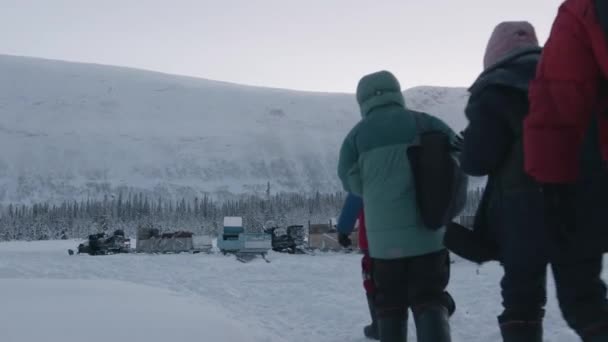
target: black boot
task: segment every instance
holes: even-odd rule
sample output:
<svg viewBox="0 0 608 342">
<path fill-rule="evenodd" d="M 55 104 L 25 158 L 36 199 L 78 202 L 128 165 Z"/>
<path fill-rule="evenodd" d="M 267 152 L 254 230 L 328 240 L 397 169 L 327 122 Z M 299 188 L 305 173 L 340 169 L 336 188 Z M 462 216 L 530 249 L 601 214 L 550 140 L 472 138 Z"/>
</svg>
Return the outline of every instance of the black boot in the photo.
<svg viewBox="0 0 608 342">
<path fill-rule="evenodd" d="M 378 328 L 380 340 L 382 342 L 407 342 L 407 322 L 406 318 L 402 317 L 394 316 L 396 317 L 383 317 L 378 319 Z"/>
<path fill-rule="evenodd" d="M 608 322 L 603 323 L 597 323 L 590 326 L 584 330 L 582 336 L 584 342 L 608 342 Z"/>
<path fill-rule="evenodd" d="M 500 328 L 503 339 L 503 342 L 543 342 L 543 333 L 542 324 L 538 322 L 514 321 L 512 322 L 505 322 L 500 325 Z"/>
<path fill-rule="evenodd" d="M 506 309 L 498 318 L 501 332 L 504 342 L 543 342 L 543 329 L 542 324 L 545 313 L 543 309 L 530 309 L 524 310 Z"/>
<path fill-rule="evenodd" d="M 373 323 L 364 327 L 364 334 L 366 338 L 374 340 L 380 340 L 380 336 L 379 335 L 377 321 L 376 324 Z"/>
<path fill-rule="evenodd" d="M 597 335 L 588 337 L 584 339 L 584 342 L 608 342 L 608 334 L 600 334 L 602 335 Z"/>
<path fill-rule="evenodd" d="M 371 324 L 364 327 L 364 334 L 367 338 L 375 340 L 379 340 L 380 339 L 378 330 L 378 326 L 376 312 L 374 304 L 373 297 L 369 295 L 368 294 L 367 299 L 368 304 L 371 320 L 372 320 Z"/>
<path fill-rule="evenodd" d="M 417 307 L 413 309 L 418 342 L 451 342 L 451 338 L 449 320 L 449 314 L 448 310 L 445 306 L 436 304 L 431 304 Z"/>
<path fill-rule="evenodd" d="M 445 291 L 442 296 L 442 305 L 444 305 L 448 310 L 449 317 L 450 317 L 455 313 L 456 309 L 456 304 L 452 296 L 446 291 Z"/>
</svg>

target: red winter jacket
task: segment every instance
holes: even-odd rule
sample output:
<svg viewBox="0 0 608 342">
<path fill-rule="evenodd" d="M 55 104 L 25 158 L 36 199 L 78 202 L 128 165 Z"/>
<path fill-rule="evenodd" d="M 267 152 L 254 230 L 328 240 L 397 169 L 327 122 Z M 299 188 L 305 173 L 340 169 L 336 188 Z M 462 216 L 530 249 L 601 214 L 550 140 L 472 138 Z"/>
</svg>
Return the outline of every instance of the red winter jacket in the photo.
<svg viewBox="0 0 608 342">
<path fill-rule="evenodd" d="M 571 183 L 577 180 L 579 173 L 579 156 L 583 139 L 593 114 L 602 114 L 599 120 L 600 142 L 603 158 L 608 161 L 608 93 L 606 88 L 600 90 L 600 85 L 608 79 L 608 40 L 600 24 L 593 0 L 566 0 L 560 8 L 552 29 L 550 37 L 545 46 L 537 71 L 536 79 L 531 83 L 529 92 L 530 112 L 524 123 L 525 168 L 527 172 L 537 180 L 546 183 Z"/>
<path fill-rule="evenodd" d="M 359 214 L 358 221 L 359 219 L 359 230 L 358 235 L 359 245 L 359 249 L 366 251 L 368 250 L 368 242 L 366 232 L 365 219 L 364 210 L 361 210 Z"/>
</svg>

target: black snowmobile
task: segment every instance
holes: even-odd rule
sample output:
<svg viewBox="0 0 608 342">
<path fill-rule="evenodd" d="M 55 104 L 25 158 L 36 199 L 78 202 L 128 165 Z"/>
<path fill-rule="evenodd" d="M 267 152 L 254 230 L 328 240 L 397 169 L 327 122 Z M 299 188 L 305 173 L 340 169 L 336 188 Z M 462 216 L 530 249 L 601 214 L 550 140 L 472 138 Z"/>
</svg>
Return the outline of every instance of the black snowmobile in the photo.
<svg viewBox="0 0 608 342">
<path fill-rule="evenodd" d="M 273 227 L 265 229 L 265 233 L 271 234 L 272 238 L 272 250 L 279 252 L 293 254 L 302 254 L 306 253 L 304 247 L 305 233 L 304 226 L 300 225 L 293 225 L 286 228 Z"/>
<path fill-rule="evenodd" d="M 131 248 L 130 244 L 130 240 L 127 236 L 126 238 L 123 230 L 116 230 L 110 237 L 105 233 L 101 233 L 89 235 L 88 240 L 78 246 L 77 254 L 102 255 L 124 253 L 129 253 Z M 74 254 L 74 250 L 67 250 L 70 255 Z"/>
</svg>

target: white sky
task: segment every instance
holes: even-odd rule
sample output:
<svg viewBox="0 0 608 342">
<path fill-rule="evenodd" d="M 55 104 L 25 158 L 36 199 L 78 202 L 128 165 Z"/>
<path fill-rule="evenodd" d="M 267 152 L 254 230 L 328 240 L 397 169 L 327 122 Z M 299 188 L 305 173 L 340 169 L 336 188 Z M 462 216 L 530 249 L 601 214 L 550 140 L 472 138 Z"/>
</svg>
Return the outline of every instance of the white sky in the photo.
<svg viewBox="0 0 608 342">
<path fill-rule="evenodd" d="M 420 85 L 468 86 L 480 72 L 485 45 L 494 26 L 503 20 L 528 20 L 535 25 L 541 42 L 545 41 L 561 0 L 364 0 L 43 0 L 0 0 L 0 54 L 20 55 L 125 66 L 246 84 L 306 90 L 353 92 L 360 77 L 364 74 L 382 69 L 390 70 L 398 76 L 404 88 Z"/>
</svg>

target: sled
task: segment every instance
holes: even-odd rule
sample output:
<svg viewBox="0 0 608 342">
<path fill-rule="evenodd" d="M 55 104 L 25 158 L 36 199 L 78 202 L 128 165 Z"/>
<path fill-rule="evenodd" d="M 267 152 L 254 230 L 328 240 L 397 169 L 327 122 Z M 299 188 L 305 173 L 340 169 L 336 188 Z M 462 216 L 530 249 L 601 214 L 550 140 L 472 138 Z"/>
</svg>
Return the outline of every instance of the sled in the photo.
<svg viewBox="0 0 608 342">
<path fill-rule="evenodd" d="M 172 232 L 160 234 L 158 229 L 147 228 L 139 227 L 137 235 L 137 239 L 135 251 L 139 253 L 199 253 L 203 252 L 207 253 L 211 251 L 212 247 L 212 238 L 206 235 L 200 236 L 195 236 L 192 232 L 182 231 Z"/>
<path fill-rule="evenodd" d="M 312 250 L 325 251 L 346 251 L 346 252 L 358 249 L 358 231 L 351 232 L 350 237 L 352 244 L 348 249 L 343 248 L 338 241 L 337 231 L 329 227 L 321 226 L 313 226 L 309 228 L 308 241 L 308 248 Z"/>
<path fill-rule="evenodd" d="M 235 255 L 237 260 L 240 262 L 244 263 L 248 263 L 252 261 L 258 257 L 258 256 L 262 258 L 266 263 L 270 263 L 270 260 L 268 260 L 265 253 L 258 254 L 254 253 L 236 253 Z"/>
</svg>

